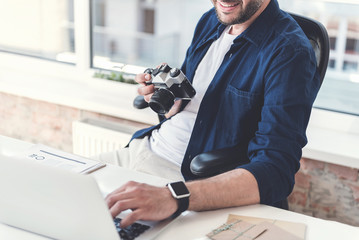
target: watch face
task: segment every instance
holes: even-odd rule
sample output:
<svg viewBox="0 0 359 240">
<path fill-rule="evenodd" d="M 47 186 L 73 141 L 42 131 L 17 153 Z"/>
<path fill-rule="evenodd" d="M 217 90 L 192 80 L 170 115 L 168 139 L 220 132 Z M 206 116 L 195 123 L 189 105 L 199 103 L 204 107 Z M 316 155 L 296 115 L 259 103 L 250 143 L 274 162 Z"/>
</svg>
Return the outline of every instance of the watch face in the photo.
<svg viewBox="0 0 359 240">
<path fill-rule="evenodd" d="M 189 192 L 184 183 L 182 182 L 174 182 L 176 183 L 171 183 L 171 186 L 175 192 L 177 196 L 179 196 L 189 194 Z"/>
</svg>

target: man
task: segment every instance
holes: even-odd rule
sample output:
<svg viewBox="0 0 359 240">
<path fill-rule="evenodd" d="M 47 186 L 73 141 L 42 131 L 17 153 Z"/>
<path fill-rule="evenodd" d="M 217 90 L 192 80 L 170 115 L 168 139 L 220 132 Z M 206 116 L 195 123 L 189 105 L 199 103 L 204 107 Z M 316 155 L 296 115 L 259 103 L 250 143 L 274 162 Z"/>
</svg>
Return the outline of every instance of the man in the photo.
<svg viewBox="0 0 359 240">
<path fill-rule="evenodd" d="M 128 148 L 123 151 L 119 151 L 112 157 L 117 164 L 176 180 L 187 180 L 185 186 L 191 194 L 186 203 L 173 197 L 168 187 L 156 187 L 134 182 L 128 183 L 111 193 L 106 199 L 113 217 L 127 209 L 133 209 L 132 213 L 122 221 L 123 228 L 137 220 L 162 220 L 187 209 L 198 211 L 260 203 L 276 206 L 291 193 L 294 183 L 294 175 L 298 171 L 302 148 L 306 143 L 305 131 L 313 102 L 320 86 L 314 53 L 303 32 L 291 17 L 279 9 L 277 0 L 212 0 L 214 8 L 203 15 L 196 28 L 191 45 L 188 50 L 182 69 L 197 91 L 196 97 L 188 103 L 177 101 L 170 113 L 169 119 L 151 128 L 142 130 L 136 133 Z M 208 179 L 199 180 L 190 172 L 189 165 L 194 156 L 200 153 L 233 146 L 244 149 L 251 162 L 235 169 Z M 138 74 L 135 80 L 143 85 L 138 91 L 148 101 L 153 93 L 153 86 L 145 86 L 144 82 L 151 79 L 148 74 Z M 109 158 L 108 154 L 102 158 Z"/>
</svg>

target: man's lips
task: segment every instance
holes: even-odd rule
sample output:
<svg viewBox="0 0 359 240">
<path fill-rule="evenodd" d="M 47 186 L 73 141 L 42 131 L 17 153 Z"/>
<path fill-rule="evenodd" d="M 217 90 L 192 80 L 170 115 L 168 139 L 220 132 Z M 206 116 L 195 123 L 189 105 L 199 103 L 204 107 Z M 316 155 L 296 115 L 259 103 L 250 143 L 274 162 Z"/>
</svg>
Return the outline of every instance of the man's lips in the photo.
<svg viewBox="0 0 359 240">
<path fill-rule="evenodd" d="M 218 1 L 218 2 L 222 7 L 226 8 L 230 8 L 235 7 L 240 4 L 239 2 L 235 3 L 231 2 L 226 2 Z"/>
</svg>

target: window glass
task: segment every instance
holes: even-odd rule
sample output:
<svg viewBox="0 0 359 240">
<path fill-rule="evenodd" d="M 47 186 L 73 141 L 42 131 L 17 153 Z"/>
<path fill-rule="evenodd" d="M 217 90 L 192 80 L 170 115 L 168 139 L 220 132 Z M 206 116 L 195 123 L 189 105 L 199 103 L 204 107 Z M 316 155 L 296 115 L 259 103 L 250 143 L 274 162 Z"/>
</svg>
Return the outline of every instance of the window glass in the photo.
<svg viewBox="0 0 359 240">
<path fill-rule="evenodd" d="M 201 15 L 212 7 L 211 1 L 207 0 L 102 0 L 91 0 L 92 28 L 92 66 L 96 68 L 115 70 L 124 67 L 140 66 L 142 69 L 155 66 L 165 61 L 174 67 L 181 66 L 186 50 L 190 43 L 195 26 Z M 317 99 L 314 105 L 318 108 L 359 115 L 359 55 L 359 1 L 355 0 L 278 0 L 282 9 L 319 20 L 328 30 L 330 45 L 330 56 L 327 73 Z M 138 72 L 139 68 L 134 68 L 134 73 Z"/>
<path fill-rule="evenodd" d="M 313 18 L 319 20 L 327 29 L 330 42 L 330 58 L 327 73 L 314 106 L 316 107 L 341 112 L 359 115 L 359 23 L 359 1 L 355 0 L 279 0 L 280 7 L 285 10 Z"/>
<path fill-rule="evenodd" d="M 92 0 L 92 63 L 93 67 L 98 68 L 111 69 L 126 66 L 140 66 L 144 68 L 153 67 L 161 63 L 165 62 L 174 67 L 180 67 L 184 59 L 187 48 L 189 46 L 195 26 L 201 15 L 212 7 L 211 1 L 207 0 L 130 0 Z"/>
<path fill-rule="evenodd" d="M 1 33 L 0 42 L 0 51 L 11 52 L 69 63 L 74 63 L 74 27 L 73 23 L 74 19 L 73 0 L 8 0 L 0 0 L 0 14 L 2 21 L 0 21 L 0 29 Z"/>
</svg>

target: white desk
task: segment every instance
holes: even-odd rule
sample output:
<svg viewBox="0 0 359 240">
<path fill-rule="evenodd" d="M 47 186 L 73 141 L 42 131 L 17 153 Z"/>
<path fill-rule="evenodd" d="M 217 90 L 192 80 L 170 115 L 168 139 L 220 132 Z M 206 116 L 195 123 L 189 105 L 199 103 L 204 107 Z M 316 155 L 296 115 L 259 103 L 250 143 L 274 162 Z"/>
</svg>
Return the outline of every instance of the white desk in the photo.
<svg viewBox="0 0 359 240">
<path fill-rule="evenodd" d="M 206 234 L 226 221 L 228 214 L 235 214 L 249 216 L 275 219 L 303 223 L 307 225 L 307 240 L 318 240 L 322 239 L 331 240 L 343 239 L 348 240 L 359 240 L 359 228 L 332 221 L 328 221 L 315 218 L 296 213 L 275 208 L 263 205 L 253 205 L 249 206 L 197 213 L 195 212 L 188 212 L 175 221 L 158 236 L 159 240 L 176 239 L 181 240 L 185 239 L 206 240 Z M 106 193 L 112 191 L 124 182 L 123 178 L 125 175 L 127 180 L 133 180 L 140 181 L 156 185 L 162 185 L 168 182 L 166 179 L 159 178 L 113 166 L 108 166 L 97 171 L 92 174 L 98 182 L 101 190 Z M 40 240 L 46 238 L 10 227 L 0 223 L 0 240 L 11 240 Z M 0 137 L 0 155 L 10 155 L 26 149 L 33 144 L 1 136 Z"/>
</svg>

